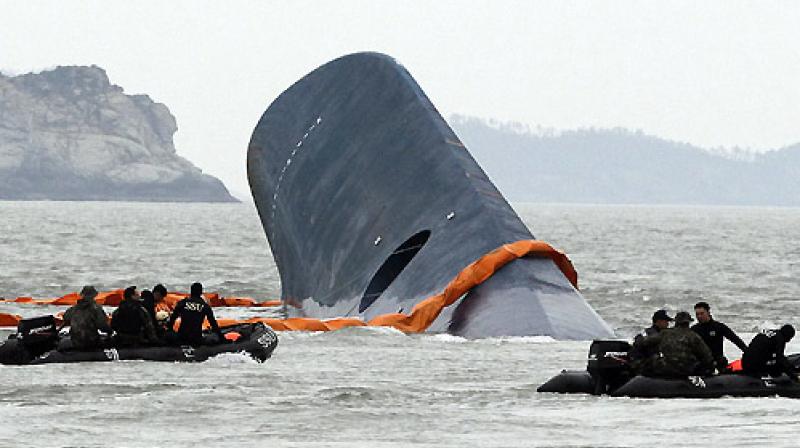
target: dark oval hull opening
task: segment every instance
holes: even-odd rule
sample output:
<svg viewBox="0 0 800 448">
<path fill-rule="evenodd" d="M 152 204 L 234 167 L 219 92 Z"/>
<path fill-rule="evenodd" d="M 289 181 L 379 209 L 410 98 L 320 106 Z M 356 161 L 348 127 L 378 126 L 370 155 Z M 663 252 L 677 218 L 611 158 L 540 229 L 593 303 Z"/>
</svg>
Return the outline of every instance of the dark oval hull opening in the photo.
<svg viewBox="0 0 800 448">
<path fill-rule="evenodd" d="M 364 293 L 359 306 L 359 313 L 362 313 L 374 303 L 413 259 L 429 239 L 431 232 L 427 229 L 414 235 L 408 239 L 396 249 L 386 260 L 381 266 L 373 277 Z"/>
</svg>

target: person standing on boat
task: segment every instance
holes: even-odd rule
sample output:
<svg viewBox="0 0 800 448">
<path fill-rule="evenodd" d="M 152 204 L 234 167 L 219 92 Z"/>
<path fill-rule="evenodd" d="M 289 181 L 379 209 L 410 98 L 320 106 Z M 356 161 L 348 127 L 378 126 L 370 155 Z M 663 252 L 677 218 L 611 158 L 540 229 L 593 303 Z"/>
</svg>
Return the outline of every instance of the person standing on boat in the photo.
<svg viewBox="0 0 800 448">
<path fill-rule="evenodd" d="M 692 326 L 691 329 L 700 336 L 712 352 L 718 372 L 728 371 L 728 361 L 723 352 L 723 338 L 727 339 L 737 346 L 743 353 L 747 348 L 745 342 L 731 329 L 724 323 L 714 320 L 710 313 L 710 305 L 706 302 L 702 301 L 695 304 L 694 309 L 698 323 Z"/>
<path fill-rule="evenodd" d="M 208 319 L 212 329 L 218 337 L 220 342 L 224 342 L 225 340 L 216 320 L 211 306 L 202 297 L 203 288 L 201 283 L 193 283 L 190 289 L 190 296 L 178 302 L 171 316 L 167 326 L 168 330 L 174 328 L 175 321 L 179 318 L 181 320 L 177 335 L 178 343 L 185 344 L 196 346 L 203 345 L 202 326 L 205 319 Z"/>
<path fill-rule="evenodd" d="M 693 320 L 688 312 L 682 311 L 677 313 L 674 320 L 676 326 L 664 330 L 655 335 L 646 337 L 637 344 L 644 349 L 657 348 L 658 353 L 652 363 L 652 368 L 647 374 L 657 377 L 672 378 L 684 378 L 688 376 L 713 374 L 714 368 L 714 360 L 710 350 L 700 337 L 690 329 L 689 325 Z"/>
<path fill-rule="evenodd" d="M 72 343 L 72 347 L 77 350 L 91 350 L 103 348 L 103 344 L 98 331 L 101 331 L 109 335 L 113 332 L 107 321 L 108 317 L 100 305 L 95 302 L 95 298 L 98 293 L 94 286 L 88 285 L 83 287 L 80 293 L 81 297 L 75 305 L 71 307 L 64 313 L 62 327 L 70 325 L 70 338 Z"/>
<path fill-rule="evenodd" d="M 787 324 L 776 330 L 765 330 L 755 336 L 743 353 L 742 360 L 742 368 L 744 373 L 756 376 L 769 375 L 775 377 L 785 373 L 793 380 L 798 381 L 798 369 L 790 363 L 784 354 L 785 346 L 795 335 L 795 328 L 791 325 Z"/>
<path fill-rule="evenodd" d="M 150 343 L 157 343 L 158 339 L 156 335 L 152 319 L 139 298 L 140 296 L 135 286 L 130 286 L 124 290 L 123 299 L 118 307 L 112 315 L 112 319 L 111 326 L 116 332 L 114 339 L 116 345 L 124 347 L 138 346 Z"/>
<path fill-rule="evenodd" d="M 649 364 L 657 353 L 657 347 L 646 349 L 638 343 L 646 337 L 653 336 L 668 328 L 673 318 L 669 316 L 666 310 L 660 309 L 655 312 L 652 317 L 652 326 L 648 327 L 634 337 L 634 342 L 633 347 L 629 353 L 630 364 L 632 369 L 638 373 L 649 370 Z"/>
</svg>

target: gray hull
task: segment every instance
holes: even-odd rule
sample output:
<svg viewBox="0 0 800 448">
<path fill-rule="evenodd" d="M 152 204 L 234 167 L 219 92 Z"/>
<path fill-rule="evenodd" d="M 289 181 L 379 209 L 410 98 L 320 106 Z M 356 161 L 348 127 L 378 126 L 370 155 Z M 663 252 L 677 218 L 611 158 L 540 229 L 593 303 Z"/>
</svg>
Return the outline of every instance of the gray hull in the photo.
<svg viewBox="0 0 800 448">
<path fill-rule="evenodd" d="M 468 264 L 505 243 L 534 238 L 409 74 L 391 57 L 374 53 L 360 53 L 339 58 L 310 73 L 281 94 L 264 113 L 252 135 L 248 153 L 248 174 L 252 192 L 280 274 L 283 299 L 292 305 L 293 314 L 315 317 L 359 316 L 367 320 L 384 313 L 409 312 L 416 303 L 439 292 Z M 428 331 L 447 332 L 468 337 L 548 335 L 561 339 L 587 339 L 611 337 L 612 331 L 549 259 L 525 258 L 511 262 L 440 315 Z"/>
</svg>

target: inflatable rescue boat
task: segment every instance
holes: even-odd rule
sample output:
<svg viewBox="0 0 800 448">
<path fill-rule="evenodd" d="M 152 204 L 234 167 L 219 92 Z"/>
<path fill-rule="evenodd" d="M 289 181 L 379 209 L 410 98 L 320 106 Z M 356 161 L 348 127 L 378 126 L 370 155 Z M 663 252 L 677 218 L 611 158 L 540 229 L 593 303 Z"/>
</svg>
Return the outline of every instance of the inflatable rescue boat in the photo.
<svg viewBox="0 0 800 448">
<path fill-rule="evenodd" d="M 224 342 L 212 345 L 192 346 L 148 346 L 125 348 L 110 348 L 87 351 L 69 349 L 68 338 L 61 337 L 61 342 L 52 316 L 23 320 L 18 327 L 18 332 L 12 335 L 5 341 L 0 341 L 0 364 L 11 365 L 33 365 L 37 364 L 137 360 L 177 362 L 201 362 L 223 353 L 245 353 L 261 363 L 269 358 L 278 344 L 278 339 L 274 331 L 262 323 L 244 324 L 235 325 L 222 328 L 222 333 L 227 336 Z"/>
<path fill-rule="evenodd" d="M 729 373 L 705 377 L 697 376 L 684 379 L 671 379 L 655 378 L 632 374 L 628 366 L 627 355 L 631 345 L 627 342 L 621 341 L 596 340 L 591 344 L 586 371 L 565 370 L 549 380 L 538 388 L 537 392 L 562 393 L 583 393 L 597 395 L 609 395 L 615 397 L 652 398 L 702 398 L 779 396 L 793 398 L 800 398 L 800 384 L 785 375 L 777 377 L 756 377 L 738 373 Z M 786 357 L 796 366 L 800 366 L 800 353 Z"/>
</svg>

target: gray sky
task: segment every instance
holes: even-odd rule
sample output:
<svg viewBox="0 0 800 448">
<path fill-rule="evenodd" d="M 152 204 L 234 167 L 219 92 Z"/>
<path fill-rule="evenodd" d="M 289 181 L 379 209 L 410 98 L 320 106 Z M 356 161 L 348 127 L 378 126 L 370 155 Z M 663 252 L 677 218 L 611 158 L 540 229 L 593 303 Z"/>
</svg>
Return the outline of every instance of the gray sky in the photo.
<svg viewBox="0 0 800 448">
<path fill-rule="evenodd" d="M 95 64 L 107 69 L 112 82 L 123 86 L 127 93 L 145 93 L 168 106 L 178 120 L 177 151 L 206 171 L 220 177 L 233 191 L 248 192 L 245 169 L 246 148 L 254 125 L 271 101 L 293 82 L 323 63 L 347 53 L 369 50 L 390 54 L 406 66 L 444 116 L 459 113 L 557 128 L 622 126 L 703 146 L 739 146 L 765 149 L 800 142 L 800 2 L 687 1 L 683 2 L 616 1 L 458 1 L 313 2 L 295 1 L 99 1 L 0 1 L 0 71 L 19 73 L 61 65 Z"/>
</svg>

